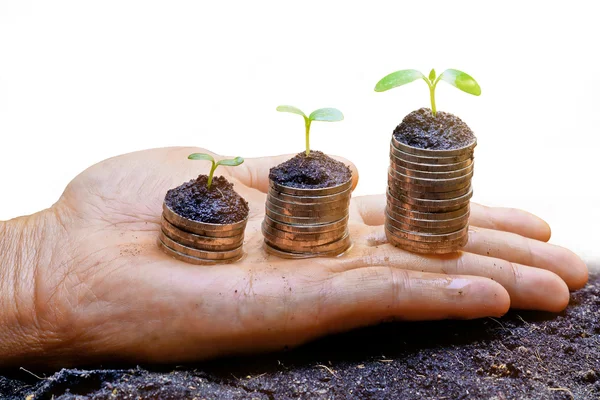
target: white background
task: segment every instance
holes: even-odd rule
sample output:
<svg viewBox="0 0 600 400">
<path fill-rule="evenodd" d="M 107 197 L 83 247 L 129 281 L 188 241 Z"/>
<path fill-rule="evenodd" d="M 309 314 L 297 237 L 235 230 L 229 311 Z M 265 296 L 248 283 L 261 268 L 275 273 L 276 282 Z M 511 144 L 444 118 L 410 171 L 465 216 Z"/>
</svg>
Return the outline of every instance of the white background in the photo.
<svg viewBox="0 0 600 400">
<path fill-rule="evenodd" d="M 482 86 L 482 97 L 473 97 L 441 82 L 437 92 L 438 109 L 458 114 L 477 134 L 475 200 L 486 204 L 522 207 L 547 219 L 554 229 L 553 241 L 570 247 L 587 258 L 599 255 L 600 197 L 598 188 L 600 65 L 598 58 L 600 31 L 594 2 L 372 1 L 88 1 L 0 0 L 0 220 L 32 213 L 51 205 L 73 177 L 90 165 L 114 155 L 151 147 L 197 145 L 225 154 L 248 157 L 298 152 L 303 149 L 303 125 L 300 117 L 274 112 L 278 104 L 293 104 L 308 112 L 327 105 L 341 109 L 347 118 L 341 123 L 314 123 L 312 133 L 313 148 L 354 160 L 362 175 L 356 194 L 384 193 L 390 134 L 406 113 L 429 103 L 426 84 L 420 81 L 385 93 L 374 93 L 373 86 L 383 76 L 397 69 L 416 68 L 426 73 L 431 69 L 457 68 L 472 74 Z"/>
</svg>

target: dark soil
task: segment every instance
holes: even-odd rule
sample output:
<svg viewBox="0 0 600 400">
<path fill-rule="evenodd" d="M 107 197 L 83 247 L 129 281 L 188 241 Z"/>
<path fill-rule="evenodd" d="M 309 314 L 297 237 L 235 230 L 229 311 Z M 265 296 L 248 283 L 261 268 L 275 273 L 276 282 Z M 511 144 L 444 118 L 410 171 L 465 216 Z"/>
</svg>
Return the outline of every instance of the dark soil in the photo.
<svg viewBox="0 0 600 400">
<path fill-rule="evenodd" d="M 589 286 L 572 294 L 570 307 L 560 314 L 514 311 L 500 319 L 489 318 L 472 321 L 453 321 L 410 323 L 389 323 L 323 339 L 296 350 L 263 356 L 219 360 L 197 365 L 120 369 L 62 370 L 41 381 L 20 370 L 4 371 L 5 377 L 0 377 L 0 399 L 21 399 L 33 394 L 35 399 L 163 399 L 344 399 L 581 399 L 600 399 L 600 275 L 592 274 Z"/>
<path fill-rule="evenodd" d="M 304 151 L 289 160 L 275 167 L 270 170 L 269 178 L 275 182 L 285 186 L 304 189 L 323 188 L 336 186 L 344 183 L 351 179 L 352 173 L 349 167 L 319 151 L 311 151 L 307 157 Z"/>
<path fill-rule="evenodd" d="M 165 200 L 166 204 L 175 212 L 183 217 L 196 221 L 207 223 L 222 224 L 229 224 L 241 221 L 247 217 L 249 212 L 248 202 L 233 190 L 233 184 L 228 182 L 224 176 L 214 177 L 210 189 L 207 188 L 208 177 L 205 175 L 200 175 L 197 179 L 187 182 L 176 188 L 169 190 L 166 195 Z"/>
<path fill-rule="evenodd" d="M 393 133 L 394 137 L 400 142 L 417 148 L 435 150 L 444 150 L 457 149 L 469 145 L 476 139 L 470 128 L 459 118 L 453 114 L 440 111 L 438 111 L 435 118 L 429 108 L 422 108 L 408 114 L 403 120 L 401 124 L 397 126 Z"/>
</svg>

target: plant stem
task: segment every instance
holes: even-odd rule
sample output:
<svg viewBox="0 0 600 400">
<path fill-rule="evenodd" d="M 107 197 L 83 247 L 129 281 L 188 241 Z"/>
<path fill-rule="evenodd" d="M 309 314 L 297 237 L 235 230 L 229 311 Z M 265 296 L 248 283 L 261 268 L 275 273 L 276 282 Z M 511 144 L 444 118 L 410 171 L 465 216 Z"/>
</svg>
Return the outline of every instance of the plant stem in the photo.
<svg viewBox="0 0 600 400">
<path fill-rule="evenodd" d="M 212 162 L 212 166 L 209 175 L 207 185 L 208 189 L 210 189 L 212 184 L 214 173 L 217 167 L 217 165 L 213 160 Z"/>
<path fill-rule="evenodd" d="M 436 85 L 434 84 L 430 84 L 429 86 L 430 92 L 431 108 L 433 116 L 436 117 L 437 109 L 436 111 L 435 94 L 435 89 Z"/>
<path fill-rule="evenodd" d="M 306 156 L 308 157 L 310 153 L 310 144 L 309 137 L 311 122 L 311 120 L 307 118 L 305 118 L 305 132 L 306 152 Z"/>
</svg>

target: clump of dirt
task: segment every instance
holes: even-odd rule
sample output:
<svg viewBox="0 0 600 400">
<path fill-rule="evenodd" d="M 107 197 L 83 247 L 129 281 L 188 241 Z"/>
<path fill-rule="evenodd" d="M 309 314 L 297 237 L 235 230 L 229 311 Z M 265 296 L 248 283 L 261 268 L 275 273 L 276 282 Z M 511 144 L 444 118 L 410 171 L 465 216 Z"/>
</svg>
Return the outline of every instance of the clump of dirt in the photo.
<svg viewBox="0 0 600 400">
<path fill-rule="evenodd" d="M 572 294 L 569 308 L 560 314 L 520 311 L 512 311 L 502 319 L 488 318 L 469 321 L 447 321 L 412 323 L 396 322 L 328 337 L 294 350 L 253 357 L 222 359 L 195 365 L 118 369 L 62 370 L 42 380 L 18 370 L 4 371 L 4 377 L 0 377 L 0 398 L 22 400 L 31 395 L 36 399 L 74 400 L 83 398 L 100 400 L 120 398 L 186 399 L 190 398 L 264 399 L 335 398 L 370 399 L 543 399 L 600 399 L 600 274 L 590 275 L 590 282 L 584 289 Z M 44 373 L 34 369 L 37 376 Z"/>
<path fill-rule="evenodd" d="M 181 216 L 188 219 L 205 223 L 224 224 L 229 224 L 241 221 L 247 217 L 249 212 L 249 207 L 247 201 L 240 196 L 233 188 L 233 184 L 229 182 L 224 176 L 215 177 L 212 182 L 210 190 L 207 186 L 208 176 L 201 174 L 198 178 L 185 183 L 178 187 L 170 190 L 166 194 L 165 201 L 168 207 Z"/>
<path fill-rule="evenodd" d="M 475 141 L 475 137 L 471 129 L 458 117 L 450 113 L 438 111 L 434 117 L 430 109 L 426 108 L 422 108 L 408 114 L 398 126 L 394 130 L 393 135 L 398 141 L 407 145 L 423 149 L 438 150 L 448 150 L 461 148 L 467 146 Z"/>
<path fill-rule="evenodd" d="M 311 151 L 308 156 L 303 152 L 298 154 L 289 160 L 275 167 L 271 168 L 269 178 L 275 182 L 282 185 L 295 188 L 308 189 L 325 188 L 340 185 L 351 179 L 352 173 L 349 167 L 319 151 Z"/>
</svg>

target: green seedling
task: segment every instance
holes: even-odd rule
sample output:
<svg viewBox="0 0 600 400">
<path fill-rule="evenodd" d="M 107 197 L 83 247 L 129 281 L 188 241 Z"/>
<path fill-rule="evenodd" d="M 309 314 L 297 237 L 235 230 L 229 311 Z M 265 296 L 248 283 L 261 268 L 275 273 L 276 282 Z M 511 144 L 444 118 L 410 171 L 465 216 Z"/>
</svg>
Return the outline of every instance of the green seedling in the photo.
<svg viewBox="0 0 600 400">
<path fill-rule="evenodd" d="M 343 114 L 338 109 L 332 108 L 323 108 L 313 111 L 308 117 L 299 109 L 295 107 L 287 105 L 282 105 L 277 107 L 276 111 L 292 113 L 300 115 L 304 118 L 305 126 L 306 157 L 310 154 L 310 129 L 312 121 L 317 121 L 334 122 L 343 120 L 344 118 Z"/>
<path fill-rule="evenodd" d="M 203 153 L 195 153 L 188 156 L 188 159 L 193 160 L 206 160 L 211 161 L 212 164 L 208 179 L 207 186 L 210 190 L 212 184 L 214 173 L 217 167 L 221 165 L 228 166 L 237 166 L 241 165 L 245 160 L 241 157 L 236 157 L 233 159 L 224 159 L 217 162 L 215 160 L 211 155 Z"/>
<path fill-rule="evenodd" d="M 386 76 L 379 81 L 375 88 L 375 92 L 382 92 L 414 81 L 418 79 L 423 79 L 429 87 L 430 91 L 431 108 L 434 118 L 436 115 L 435 90 L 439 81 L 442 80 L 450 84 L 467 93 L 477 96 L 481 95 L 481 89 L 477 82 L 469 75 L 461 71 L 454 69 L 447 69 L 436 78 L 436 74 L 433 68 L 428 77 L 424 75 L 419 71 L 412 69 L 407 69 L 394 72 Z"/>
</svg>

